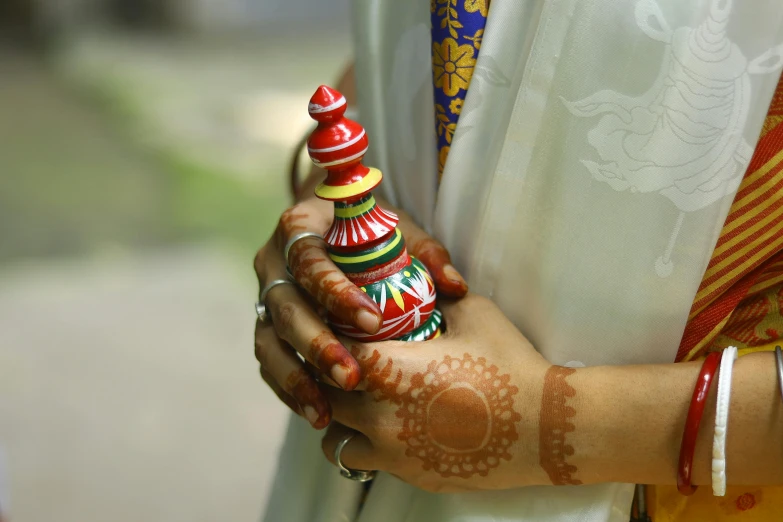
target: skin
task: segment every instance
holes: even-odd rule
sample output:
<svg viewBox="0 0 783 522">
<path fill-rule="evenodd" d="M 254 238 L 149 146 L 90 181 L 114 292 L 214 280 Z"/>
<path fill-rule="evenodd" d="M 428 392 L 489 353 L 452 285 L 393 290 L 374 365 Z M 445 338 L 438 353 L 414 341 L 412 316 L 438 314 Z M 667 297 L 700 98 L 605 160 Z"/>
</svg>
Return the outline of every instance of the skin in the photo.
<svg viewBox="0 0 783 522">
<path fill-rule="evenodd" d="M 362 367 L 364 377 L 353 393 L 330 388 L 328 393 L 335 420 L 323 440 L 324 455 L 332 461 L 334 448 L 347 428 L 360 432 L 342 452 L 344 464 L 360 469 L 383 469 L 416 486 L 429 491 L 463 491 L 477 489 L 500 489 L 519 485 L 518 469 L 527 465 L 535 451 L 530 445 L 536 438 L 537 408 L 527 406 L 541 396 L 541 381 L 549 365 L 490 301 L 473 294 L 460 300 L 439 303 L 449 329 L 435 340 L 414 344 L 391 341 L 379 343 L 350 343 L 352 352 Z M 517 377 L 521 368 L 540 379 L 527 382 Z M 533 476 L 542 482 L 548 475 L 533 467 Z"/>
<path fill-rule="evenodd" d="M 361 365 L 376 358 L 355 392 L 329 391 L 334 420 L 322 442 L 325 457 L 333 462 L 334 447 L 347 429 L 360 432 L 342 452 L 343 463 L 356 469 L 382 469 L 417 487 L 434 492 L 516 488 L 531 485 L 590 484 L 604 482 L 675 484 L 680 443 L 693 389 L 701 366 L 700 362 L 664 365 L 610 366 L 569 369 L 553 366 L 544 360 L 492 302 L 472 294 L 457 302 L 440 304 L 449 330 L 441 338 L 411 346 L 394 342 L 350 345 Z M 428 373 L 432 361 L 441 361 L 448 356 L 461 359 L 465 353 L 498 368 L 497 374 L 510 376 L 505 386 L 514 387 L 512 411 L 517 438 L 508 448 L 508 456 L 485 473 L 445 475 L 412 452 L 402 433 L 406 430 L 405 415 L 400 416 L 400 395 L 410 388 L 414 376 Z M 727 439 L 728 485 L 783 485 L 783 403 L 780 399 L 772 353 L 756 353 L 741 358 L 735 363 Z M 452 394 L 437 402 L 439 424 L 424 423 L 427 439 L 437 442 L 449 439 L 449 447 L 475 447 L 475 441 L 483 437 L 485 424 L 473 409 L 476 401 L 465 395 Z M 712 385 L 695 450 L 693 484 L 708 485 L 711 481 L 711 456 L 717 386 Z M 565 420 L 574 426 L 564 434 L 565 445 L 569 447 L 559 473 L 553 473 L 552 445 L 563 439 L 551 427 Z M 552 372 L 558 372 L 567 386 L 555 383 L 553 393 Z M 464 377 L 457 377 L 451 384 L 457 387 L 464 385 Z M 442 419 L 452 419 L 452 424 L 443 424 Z"/>
<path fill-rule="evenodd" d="M 674 485 L 681 438 L 700 363 L 564 369 L 550 365 L 492 302 L 473 294 L 453 302 L 467 293 L 467 285 L 450 263 L 447 251 L 398 210 L 379 202 L 402 217 L 399 225 L 413 253 L 427 265 L 436 283 L 447 330 L 439 339 L 414 344 L 398 342 L 362 343 L 335 337 L 322 322 L 322 307 L 370 333 L 380 312 L 331 264 L 320 240 L 303 238 L 291 251 L 289 263 L 302 290 L 290 285 L 278 285 L 266 297 L 273 324 L 256 324 L 256 353 L 262 377 L 284 403 L 319 429 L 329 426 L 321 444 L 326 458 L 333 462 L 335 445 L 347 434 L 358 432 L 342 452 L 343 463 L 351 468 L 384 470 L 426 491 L 443 492 L 512 488 L 531 485 L 619 482 Z M 746 355 L 735 363 L 727 439 L 728 485 L 783 485 L 783 403 L 780 399 L 772 353 Z M 325 173 L 315 170 L 300 189 L 301 200 L 284 214 L 272 239 L 256 255 L 255 267 L 261 287 L 285 274 L 284 246 L 290 236 L 303 231 L 325 232 L 332 216 L 331 204 L 308 197 Z M 693 467 L 693 484 L 704 485 L 711 482 L 711 451 L 717 386 L 712 386 L 701 424 Z M 505 422 L 507 437 L 494 433 L 500 445 L 491 446 L 493 430 Z M 489 375 L 470 371 L 479 362 Z M 431 379 L 444 365 L 452 369 L 437 375 L 437 384 Z M 350 83 L 340 86 L 351 102 Z"/>
<path fill-rule="evenodd" d="M 372 356 L 358 359 L 367 383 L 364 391 L 372 395 L 376 402 L 387 401 L 397 406 L 396 417 L 403 420 L 396 437 L 407 444 L 405 455 L 419 459 L 425 471 L 432 470 L 443 478 L 455 477 L 468 478 L 474 475 L 486 476 L 504 460 L 511 460 L 509 448 L 518 438 L 515 424 L 520 418 L 515 408 L 518 388 L 510 384 L 510 376 L 499 372 L 499 368 L 482 357 L 474 358 L 467 352 L 461 357 L 446 356 L 431 361 L 425 371 L 408 375 L 396 368 L 392 357 L 381 357 L 379 350 L 373 350 Z M 459 405 L 459 415 L 453 415 L 453 405 Z M 352 353 L 358 354 L 363 350 L 355 345 Z"/>
</svg>

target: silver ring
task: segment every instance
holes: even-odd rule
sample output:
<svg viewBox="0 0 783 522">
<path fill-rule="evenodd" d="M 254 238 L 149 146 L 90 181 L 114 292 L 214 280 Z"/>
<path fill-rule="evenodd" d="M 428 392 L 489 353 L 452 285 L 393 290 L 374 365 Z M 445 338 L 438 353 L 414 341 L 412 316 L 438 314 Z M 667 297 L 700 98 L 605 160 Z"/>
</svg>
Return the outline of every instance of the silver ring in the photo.
<svg viewBox="0 0 783 522">
<path fill-rule="evenodd" d="M 309 237 L 315 237 L 323 240 L 323 237 L 319 234 L 312 232 L 305 232 L 294 235 L 286 244 L 284 250 L 284 258 L 287 266 L 289 262 L 289 256 L 290 250 L 295 243 L 300 240 Z"/>
<path fill-rule="evenodd" d="M 268 284 L 262 291 L 259 299 L 259 303 L 265 306 L 265 300 L 270 290 L 275 287 L 282 284 L 294 284 L 290 280 L 286 279 L 275 279 Z"/>
<path fill-rule="evenodd" d="M 261 292 L 259 300 L 255 304 L 255 309 L 259 319 L 263 323 L 267 322 L 269 315 L 265 302 L 266 297 L 270 290 L 276 286 L 283 284 L 293 284 L 290 280 L 284 279 L 277 279 L 270 282 Z"/>
<path fill-rule="evenodd" d="M 373 470 L 357 470 L 346 467 L 341 460 L 341 455 L 342 451 L 347 444 L 357 433 L 352 433 L 345 436 L 336 446 L 334 454 L 335 460 L 342 476 L 351 480 L 362 482 L 367 482 L 373 480 L 375 477 L 376 472 Z"/>
<path fill-rule="evenodd" d="M 267 313 L 265 304 L 259 301 L 255 303 L 255 308 L 258 318 L 262 323 L 266 323 L 268 318 L 268 313 Z"/>
<path fill-rule="evenodd" d="M 780 346 L 776 346 L 775 352 L 777 369 L 778 379 L 781 396 L 781 399 L 783 399 L 783 351 Z"/>
</svg>

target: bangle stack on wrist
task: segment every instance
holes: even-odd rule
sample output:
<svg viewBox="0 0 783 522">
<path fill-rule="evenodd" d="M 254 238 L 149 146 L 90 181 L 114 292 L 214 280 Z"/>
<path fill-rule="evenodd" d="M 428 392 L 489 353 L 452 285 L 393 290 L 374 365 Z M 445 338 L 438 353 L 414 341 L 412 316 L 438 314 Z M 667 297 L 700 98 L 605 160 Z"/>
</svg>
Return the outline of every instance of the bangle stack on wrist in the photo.
<svg viewBox="0 0 783 522">
<path fill-rule="evenodd" d="M 712 353 L 705 359 L 694 390 L 682 440 L 677 477 L 678 491 L 684 495 L 691 495 L 698 489 L 691 484 L 693 460 L 698 431 L 711 382 L 719 366 L 719 370 L 711 469 L 712 473 L 712 488 L 714 496 L 724 496 L 726 492 L 726 441 L 731 393 L 733 366 L 738 354 L 737 348 L 731 345 L 721 353 Z M 783 399 L 783 351 L 778 345 L 775 350 L 776 368 L 781 397 Z"/>
</svg>

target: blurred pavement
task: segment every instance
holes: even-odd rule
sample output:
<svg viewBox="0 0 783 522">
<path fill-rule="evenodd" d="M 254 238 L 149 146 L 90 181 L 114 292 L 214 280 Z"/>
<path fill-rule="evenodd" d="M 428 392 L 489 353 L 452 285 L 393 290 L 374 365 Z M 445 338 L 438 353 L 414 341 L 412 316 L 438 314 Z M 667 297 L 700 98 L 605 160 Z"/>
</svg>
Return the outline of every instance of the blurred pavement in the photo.
<svg viewBox="0 0 783 522">
<path fill-rule="evenodd" d="M 0 53 L 0 431 L 0 453 L 5 455 L 10 486 L 10 522 L 255 521 L 263 511 L 288 413 L 261 381 L 253 355 L 254 302 L 258 289 L 251 267 L 252 252 L 267 239 L 281 210 L 288 206 L 283 169 L 293 142 L 307 127 L 306 102 L 317 84 L 332 81 L 347 59 L 349 39 L 342 27 L 325 34 L 295 26 L 240 43 L 134 39 L 119 35 L 85 36 L 62 50 L 50 67 L 27 57 Z"/>
<path fill-rule="evenodd" d="M 124 258 L 30 263 L 6 270 L 0 280 L 0 329 L 3 346 L 0 352 L 0 443 L 4 444 L 10 473 L 12 522 L 103 522 L 256 520 L 266 499 L 288 412 L 261 382 L 252 354 L 254 288 L 245 263 L 210 249 L 193 249 Z"/>
</svg>

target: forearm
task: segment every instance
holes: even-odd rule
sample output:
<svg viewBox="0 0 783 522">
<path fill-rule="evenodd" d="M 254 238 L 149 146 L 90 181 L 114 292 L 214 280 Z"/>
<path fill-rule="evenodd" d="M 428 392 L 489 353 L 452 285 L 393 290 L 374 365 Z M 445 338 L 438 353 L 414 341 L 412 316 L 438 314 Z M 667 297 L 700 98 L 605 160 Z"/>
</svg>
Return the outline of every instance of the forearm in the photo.
<svg viewBox="0 0 783 522">
<path fill-rule="evenodd" d="M 687 413 L 701 362 L 680 364 L 581 368 L 567 378 L 576 393 L 569 400 L 576 412 L 573 418 L 574 431 L 568 434 L 567 441 L 575 449 L 568 461 L 579 470 L 573 476 L 584 483 L 609 482 L 629 482 L 653 484 L 675 484 L 678 458 Z M 763 353 L 737 359 L 734 370 L 727 436 L 727 477 L 729 484 L 783 484 L 783 405 L 778 388 L 773 354 Z M 712 384 L 699 431 L 693 468 L 693 484 L 709 484 L 711 480 L 711 465 L 717 383 L 717 377 Z"/>
</svg>

